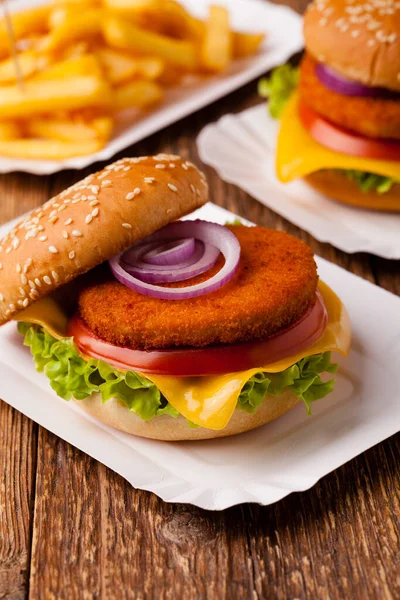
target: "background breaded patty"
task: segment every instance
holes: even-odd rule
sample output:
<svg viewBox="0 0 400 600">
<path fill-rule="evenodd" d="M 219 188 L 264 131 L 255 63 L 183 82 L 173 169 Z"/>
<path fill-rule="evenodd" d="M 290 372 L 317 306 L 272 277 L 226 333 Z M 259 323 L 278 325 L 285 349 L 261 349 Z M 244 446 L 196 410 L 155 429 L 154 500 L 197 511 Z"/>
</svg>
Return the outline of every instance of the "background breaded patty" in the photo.
<svg viewBox="0 0 400 600">
<path fill-rule="evenodd" d="M 315 73 L 316 62 L 310 55 L 306 54 L 301 62 L 299 88 L 301 100 L 317 112 L 332 122 L 338 125 L 368 137 L 400 139 L 400 99 L 385 98 L 381 97 L 374 98 L 352 97 L 339 94 L 328 89 L 320 82 Z"/>
<path fill-rule="evenodd" d="M 315 263 L 311 249 L 303 242 L 283 232 L 257 227 L 234 226 L 229 228 L 236 234 L 241 246 L 240 266 L 233 280 L 214 293 L 187 300 L 161 300 L 139 294 L 114 280 L 89 286 L 81 292 L 79 299 L 80 314 L 92 331 L 105 340 L 115 344 L 147 349 L 187 346 L 197 347 L 254 340 L 266 337 L 289 325 L 302 316 L 314 299 L 318 280 Z M 188 282 L 182 282 L 181 287 L 207 279 L 222 266 L 222 258 L 211 271 Z"/>
</svg>

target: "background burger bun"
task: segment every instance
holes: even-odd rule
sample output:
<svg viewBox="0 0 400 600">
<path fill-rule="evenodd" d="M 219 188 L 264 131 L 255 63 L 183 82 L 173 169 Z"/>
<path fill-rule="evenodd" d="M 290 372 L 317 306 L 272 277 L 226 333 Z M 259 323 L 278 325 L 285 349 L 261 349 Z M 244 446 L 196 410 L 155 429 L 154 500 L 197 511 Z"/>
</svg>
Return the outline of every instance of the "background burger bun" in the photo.
<svg viewBox="0 0 400 600">
<path fill-rule="evenodd" d="M 356 182 L 349 179 L 346 175 L 330 170 L 319 171 L 305 177 L 305 180 L 308 184 L 319 192 L 330 198 L 358 207 L 382 211 L 400 211 L 400 184 L 394 184 L 389 191 L 382 194 L 372 190 L 364 193 L 358 186 Z"/>
<path fill-rule="evenodd" d="M 124 432 L 142 437 L 164 441 L 183 441 L 211 439 L 233 435 L 257 428 L 281 416 L 299 404 L 300 400 L 291 391 L 285 391 L 277 397 L 267 396 L 256 412 L 251 414 L 241 410 L 235 410 L 227 426 L 222 430 L 217 431 L 201 427 L 197 428 L 189 428 L 186 419 L 182 416 L 175 418 L 168 415 L 161 415 L 149 421 L 145 421 L 131 412 L 120 400 L 113 398 L 104 403 L 99 393 L 92 394 L 88 399 L 75 401 L 84 411 L 107 425 Z"/>
<path fill-rule="evenodd" d="M 383 87 L 391 90 L 400 91 L 400 3 L 396 0 L 381 1 L 373 0 L 367 2 L 343 0 L 314 0 L 307 9 L 304 20 L 304 32 L 306 49 L 316 60 L 328 65 L 343 75 L 366 85 Z"/>
<path fill-rule="evenodd" d="M 105 261 L 172 221 L 176 220 L 205 204 L 208 198 L 208 188 L 205 177 L 193 164 L 174 155 L 158 155 L 153 157 L 128 158 L 122 159 L 77 183 L 32 212 L 22 220 L 0 240 L 0 325 L 6 322 L 34 302 Z"/>
</svg>

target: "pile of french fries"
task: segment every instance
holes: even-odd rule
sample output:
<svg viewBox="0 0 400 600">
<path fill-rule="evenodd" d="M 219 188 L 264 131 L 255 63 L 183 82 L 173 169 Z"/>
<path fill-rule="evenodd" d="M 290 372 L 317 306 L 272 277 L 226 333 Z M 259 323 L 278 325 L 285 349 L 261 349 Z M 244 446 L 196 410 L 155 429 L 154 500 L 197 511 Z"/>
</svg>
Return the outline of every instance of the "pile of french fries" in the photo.
<svg viewBox="0 0 400 600">
<path fill-rule="evenodd" d="M 115 116 L 119 111 L 130 108 L 149 110 L 161 103 L 167 86 L 178 86 L 188 74 L 204 75 L 224 71 L 233 60 L 249 56 L 256 52 L 263 40 L 263 34 L 249 34 L 231 31 L 227 8 L 215 5 L 210 7 L 207 21 L 202 21 L 190 15 L 184 7 L 174 0 L 57 0 L 52 3 L 11 15 L 17 55 L 17 70 L 6 21 L 0 20 L 0 155 L 21 158 L 57 160 L 95 153 L 106 144 L 113 132 Z"/>
</svg>

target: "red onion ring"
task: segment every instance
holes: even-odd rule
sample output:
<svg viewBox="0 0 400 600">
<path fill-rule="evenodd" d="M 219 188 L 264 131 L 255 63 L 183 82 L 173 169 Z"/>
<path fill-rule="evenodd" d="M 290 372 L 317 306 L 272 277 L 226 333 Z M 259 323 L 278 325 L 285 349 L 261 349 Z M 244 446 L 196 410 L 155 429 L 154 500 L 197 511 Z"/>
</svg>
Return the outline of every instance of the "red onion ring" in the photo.
<svg viewBox="0 0 400 600">
<path fill-rule="evenodd" d="M 235 235 L 228 229 L 220 225 L 200 220 L 194 221 L 180 221 L 171 223 L 147 238 L 139 246 L 135 246 L 111 259 L 109 263 L 114 276 L 124 285 L 142 294 L 162 299 L 172 299 L 177 300 L 191 298 L 215 291 L 232 279 L 238 267 L 240 256 L 240 245 Z M 182 263 L 176 263 L 171 270 L 171 265 L 167 265 L 164 270 L 160 269 L 160 265 L 152 265 L 144 262 L 144 256 L 162 242 L 169 242 L 193 237 L 199 250 L 199 242 L 203 243 L 204 249 L 203 254 L 193 264 L 182 267 Z M 146 279 L 150 274 L 154 282 L 154 276 L 164 273 L 164 282 L 177 281 L 175 272 L 181 268 L 185 269 L 184 278 L 179 280 L 189 279 L 199 274 L 199 263 L 201 262 L 203 272 L 209 269 L 218 257 L 220 251 L 224 255 L 225 263 L 218 273 L 208 280 L 201 283 L 181 288 L 165 288 L 139 279 L 137 275 L 137 269 L 142 268 L 141 277 L 143 278 L 143 262 L 147 271 Z M 136 272 L 136 276 L 132 274 L 132 270 Z M 139 259 L 140 267 L 136 264 Z"/>
<path fill-rule="evenodd" d="M 381 97 L 396 96 L 396 94 L 384 88 L 367 86 L 343 76 L 330 67 L 324 64 L 318 63 L 315 70 L 317 76 L 320 82 L 327 88 L 342 95 L 364 97 Z"/>
<path fill-rule="evenodd" d="M 143 257 L 144 262 L 156 265 L 174 265 L 178 263 L 183 262 L 192 257 L 196 250 L 194 237 L 180 240 L 165 244 L 147 252 Z"/>
<path fill-rule="evenodd" d="M 195 241 L 195 253 L 191 258 L 184 262 L 173 265 L 149 265 L 142 261 L 131 262 L 132 266 L 122 261 L 128 273 L 147 283 L 171 283 L 188 280 L 209 270 L 216 262 L 220 253 L 219 249 L 209 244 L 205 245 L 201 242 Z"/>
</svg>

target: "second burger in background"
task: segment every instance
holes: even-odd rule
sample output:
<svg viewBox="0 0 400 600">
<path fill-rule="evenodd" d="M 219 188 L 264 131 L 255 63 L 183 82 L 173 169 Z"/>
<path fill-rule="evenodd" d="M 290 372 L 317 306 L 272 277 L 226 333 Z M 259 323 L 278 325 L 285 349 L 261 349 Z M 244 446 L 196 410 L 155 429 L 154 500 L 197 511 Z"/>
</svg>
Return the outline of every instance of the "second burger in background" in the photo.
<svg viewBox="0 0 400 600">
<path fill-rule="evenodd" d="M 331 198 L 357 206 L 379 210 L 400 211 L 400 4 L 394 0 L 364 2 L 349 0 L 315 0 L 309 7 L 304 17 L 305 54 L 298 72 L 288 65 L 277 68 L 270 79 L 260 81 L 260 95 L 270 98 L 270 112 L 272 116 L 282 118 L 277 146 L 276 167 L 278 179 L 285 184 L 297 178 L 304 178 L 309 185 Z"/>
</svg>

